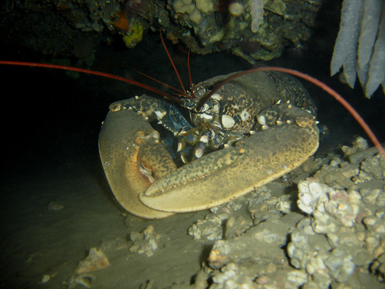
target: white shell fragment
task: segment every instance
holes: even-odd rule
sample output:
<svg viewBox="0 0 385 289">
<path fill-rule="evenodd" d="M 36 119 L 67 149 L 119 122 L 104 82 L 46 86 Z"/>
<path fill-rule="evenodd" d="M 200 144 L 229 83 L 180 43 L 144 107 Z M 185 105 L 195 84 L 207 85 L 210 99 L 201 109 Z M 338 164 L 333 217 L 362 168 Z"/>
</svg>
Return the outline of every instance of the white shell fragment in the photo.
<svg viewBox="0 0 385 289">
<path fill-rule="evenodd" d="M 246 121 L 251 118 L 251 115 L 246 109 L 242 111 L 240 115 L 242 120 L 242 121 Z"/>
</svg>

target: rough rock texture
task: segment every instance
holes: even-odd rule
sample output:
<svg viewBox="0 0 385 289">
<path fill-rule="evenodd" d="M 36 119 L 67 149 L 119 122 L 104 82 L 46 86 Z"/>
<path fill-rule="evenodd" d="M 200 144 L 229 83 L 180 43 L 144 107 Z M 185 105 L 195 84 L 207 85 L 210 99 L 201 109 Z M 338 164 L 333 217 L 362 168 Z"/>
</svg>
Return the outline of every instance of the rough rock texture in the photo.
<svg viewBox="0 0 385 289">
<path fill-rule="evenodd" d="M 271 190 L 265 187 L 260 189 L 258 194 L 251 194 L 246 197 L 249 215 L 254 219 L 254 224 L 245 224 L 245 219 L 233 216 L 226 222 L 241 227 L 242 222 L 246 225 L 238 234 L 225 235 L 215 242 L 208 259 L 208 264 L 213 270 L 207 273 L 207 267 L 200 273 L 202 278 L 204 271 L 212 282 L 209 288 L 366 288 L 383 288 L 385 278 L 385 162 L 378 153 L 373 151 L 362 138 L 357 138 L 351 147 L 344 147 L 345 157 L 341 159 L 334 157 L 314 174 L 318 178 L 309 178 L 298 183 L 297 197 L 292 194 L 276 198 L 271 195 Z"/>
<path fill-rule="evenodd" d="M 57 1 L 49 0 L 44 2 L 9 0 L 2 2 L 0 13 L 2 19 L 0 23 L 2 39 L 27 47 L 34 51 L 48 55 L 83 58 L 90 55 L 99 44 L 123 40 L 127 47 L 132 48 L 143 39 L 143 35 L 150 31 L 164 31 L 167 38 L 175 44 L 181 42 L 191 47 L 193 53 L 206 54 L 224 50 L 233 52 L 254 64 L 259 59 L 268 60 L 281 55 L 283 48 L 288 45 L 299 47 L 310 38 L 310 30 L 314 25 L 317 12 L 320 8 L 322 1 L 303 1 L 299 0 L 285 1 L 280 0 L 268 1 L 255 1 L 244 0 L 238 1 L 235 9 L 229 1 L 207 0 L 170 0 L 166 1 L 156 0 L 108 0 L 73 0 Z"/>
</svg>

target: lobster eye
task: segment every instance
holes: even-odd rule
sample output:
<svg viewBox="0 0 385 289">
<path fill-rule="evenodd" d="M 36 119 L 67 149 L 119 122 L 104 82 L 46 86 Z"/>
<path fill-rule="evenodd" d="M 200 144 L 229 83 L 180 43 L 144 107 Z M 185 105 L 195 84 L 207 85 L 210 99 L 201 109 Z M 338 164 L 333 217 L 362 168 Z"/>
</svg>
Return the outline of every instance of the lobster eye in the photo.
<svg viewBox="0 0 385 289">
<path fill-rule="evenodd" d="M 211 91 L 212 89 L 213 91 L 214 87 L 215 86 L 211 85 L 208 87 L 206 88 Z"/>
</svg>

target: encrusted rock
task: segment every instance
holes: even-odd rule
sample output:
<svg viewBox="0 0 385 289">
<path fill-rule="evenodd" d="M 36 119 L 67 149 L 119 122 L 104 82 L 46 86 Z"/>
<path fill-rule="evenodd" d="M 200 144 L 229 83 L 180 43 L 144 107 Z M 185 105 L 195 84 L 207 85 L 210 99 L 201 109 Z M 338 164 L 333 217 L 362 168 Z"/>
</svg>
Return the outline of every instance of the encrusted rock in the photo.
<svg viewBox="0 0 385 289">
<path fill-rule="evenodd" d="M 298 182 L 298 200 L 293 195 L 273 196 L 271 191 L 265 187 L 260 188 L 257 194 L 248 196 L 248 210 L 254 221 L 254 226 L 247 228 L 250 224 L 246 218 L 229 214 L 227 218 L 225 237 L 230 239 L 216 241 L 210 253 L 208 263 L 213 270 L 210 274 L 212 283 L 208 288 L 301 288 L 305 289 L 356 288 L 382 288 L 385 281 L 385 183 L 382 173 L 385 166 L 381 157 L 368 152 L 366 159 L 356 163 L 348 162 L 341 158 L 335 157 L 315 173 L 316 177 Z M 359 139 L 354 144 L 356 152 L 365 155 L 365 142 Z M 232 211 L 228 208 L 222 207 L 222 214 Z M 296 213 L 295 199 L 302 214 Z"/>
<path fill-rule="evenodd" d="M 194 224 L 190 227 L 188 231 L 189 235 L 193 236 L 195 240 L 207 239 L 208 240 L 217 240 L 222 239 L 223 235 L 223 230 L 224 230 L 222 225 L 223 219 L 220 217 L 213 214 L 209 215 L 207 215 L 204 220 L 200 220 L 195 224 Z"/>
<path fill-rule="evenodd" d="M 333 280 L 340 282 L 350 282 L 350 276 L 371 264 L 372 272 L 382 280 L 384 276 L 382 271 L 385 266 L 380 259 L 385 250 L 385 222 L 384 218 L 385 210 L 376 205 L 377 201 L 382 204 L 382 190 L 378 189 L 362 188 L 358 191 L 354 185 L 348 191 L 333 189 L 315 179 L 310 179 L 302 182 L 298 185 L 299 193 L 298 207 L 310 216 L 298 223 L 295 230 L 291 233 L 291 241 L 286 248 L 292 265 L 297 268 L 305 270 L 311 277 L 307 287 L 313 288 L 311 284 L 315 282 L 319 288 L 327 288 Z M 316 282 L 316 274 L 322 273 L 322 281 Z"/>
<path fill-rule="evenodd" d="M 157 240 L 160 238 L 160 234 L 155 233 L 153 225 L 149 225 L 142 233 L 136 232 L 131 232 L 130 237 L 131 241 L 135 243 L 128 249 L 132 252 L 139 252 L 137 253 L 142 254 L 144 253 L 149 257 L 153 255 L 154 251 L 158 248 L 157 244 Z"/>
<path fill-rule="evenodd" d="M 224 236 L 227 238 L 232 238 L 240 235 L 253 225 L 252 220 L 249 218 L 239 215 L 239 211 L 243 208 L 247 206 L 249 212 L 252 218 L 254 218 L 254 223 L 259 222 L 267 218 L 264 208 L 259 207 L 266 205 L 265 209 L 273 209 L 275 214 L 282 217 L 282 214 L 275 208 L 276 204 L 282 211 L 288 211 L 290 206 L 288 204 L 287 197 L 267 199 L 271 196 L 269 188 L 262 187 L 246 195 L 223 205 L 212 208 L 210 210 L 212 214 L 206 215 L 205 220 L 199 220 L 188 229 L 189 235 L 193 236 L 195 240 L 221 240 Z M 260 203 L 265 200 L 268 203 Z"/>
<path fill-rule="evenodd" d="M 359 164 L 351 164 L 347 162 L 342 162 L 336 166 L 330 165 L 325 165 L 319 170 L 315 173 L 314 177 L 318 179 L 329 186 L 337 188 L 344 188 L 349 187 L 356 183 L 352 179 L 353 177 L 357 177 L 360 171 L 359 168 Z"/>
<path fill-rule="evenodd" d="M 249 277 L 253 275 L 250 271 L 250 267 L 242 266 L 238 264 L 234 263 L 229 263 L 221 268 L 220 272 L 214 275 L 212 279 L 215 285 L 210 286 L 211 289 L 215 289 L 242 288 L 248 289 L 249 288 L 256 288 L 252 278 Z"/>
<path fill-rule="evenodd" d="M 110 266 L 110 263 L 107 257 L 104 252 L 100 249 L 96 248 L 92 248 L 89 250 L 89 254 L 86 258 L 79 262 L 78 266 L 76 267 L 75 272 L 77 274 L 81 274 L 86 273 L 104 268 Z"/>
<path fill-rule="evenodd" d="M 284 259 L 284 253 L 281 248 L 286 242 L 289 229 L 297 223 L 303 216 L 299 214 L 294 213 L 281 217 L 280 221 L 274 220 L 263 222 L 253 227 L 240 236 L 229 240 L 220 240 L 216 241 L 209 255 L 209 263 L 211 267 L 217 269 L 231 262 L 237 263 L 241 261 L 256 262 L 263 259 L 271 261 L 271 258 L 275 260 L 280 260 Z"/>
<path fill-rule="evenodd" d="M 352 144 L 352 146 L 351 147 L 347 146 L 342 146 L 342 151 L 343 151 L 345 156 L 346 156 L 353 155 L 351 154 L 358 152 L 356 151 L 360 151 L 368 149 L 368 145 L 367 141 L 363 138 L 361 137 L 357 137 Z"/>
<path fill-rule="evenodd" d="M 227 221 L 225 227 L 225 238 L 228 239 L 240 236 L 243 233 L 253 225 L 253 223 L 251 219 L 246 219 L 245 217 L 241 216 L 236 217 L 232 216 Z"/>
<path fill-rule="evenodd" d="M 75 288 L 77 285 L 81 285 L 87 288 L 91 288 L 92 283 L 96 277 L 92 274 L 90 272 L 96 271 L 110 266 L 110 263 L 105 253 L 99 248 L 90 248 L 88 256 L 79 262 L 75 269 L 75 275 L 71 276 L 67 281 L 63 281 L 62 285 L 66 286 L 69 289 Z M 52 277 L 57 274 L 57 272 L 50 276 Z"/>
<path fill-rule="evenodd" d="M 256 194 L 250 197 L 248 204 L 248 210 L 250 214 L 253 219 L 255 224 L 268 220 L 277 219 L 281 217 L 284 213 L 289 212 L 291 207 L 291 203 L 289 200 L 290 196 L 274 197 L 271 196 L 271 190 L 264 186 L 256 190 Z"/>
<path fill-rule="evenodd" d="M 374 156 L 368 158 L 364 161 L 362 162 L 360 167 L 361 171 L 365 172 L 370 175 L 374 178 L 378 180 L 385 178 L 385 161 L 379 153 Z"/>
<path fill-rule="evenodd" d="M 94 282 L 95 277 L 93 274 L 85 273 L 70 277 L 67 281 L 62 282 L 62 285 L 66 286 L 68 289 L 72 289 L 80 285 L 86 288 L 91 288 L 92 284 L 93 280 Z"/>
</svg>

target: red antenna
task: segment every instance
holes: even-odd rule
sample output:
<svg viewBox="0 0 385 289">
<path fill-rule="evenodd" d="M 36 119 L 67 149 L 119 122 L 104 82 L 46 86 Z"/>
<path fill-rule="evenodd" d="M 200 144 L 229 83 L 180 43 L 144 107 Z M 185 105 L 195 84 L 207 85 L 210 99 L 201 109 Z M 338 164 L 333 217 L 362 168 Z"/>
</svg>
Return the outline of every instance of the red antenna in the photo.
<svg viewBox="0 0 385 289">
<path fill-rule="evenodd" d="M 24 66 L 35 67 L 52 68 L 56 69 L 73 71 L 105 77 L 114 79 L 129 83 L 148 90 L 163 96 L 172 100 L 179 104 L 184 103 L 179 99 L 158 89 L 152 87 L 133 80 L 131 79 L 102 72 L 81 68 L 59 65 L 52 64 L 36 63 L 29 62 L 9 61 L 0 60 L 0 64 L 9 65 Z"/>
<path fill-rule="evenodd" d="M 296 76 L 306 80 L 316 85 L 321 88 L 332 96 L 348 110 L 348 111 L 356 120 L 364 130 L 385 160 L 385 151 L 372 131 L 366 123 L 354 108 L 340 95 L 338 93 L 322 82 L 308 75 L 292 69 L 277 67 L 259 67 L 234 74 L 223 81 L 201 100 L 197 107 L 198 111 L 211 96 L 222 86 L 234 78 L 250 73 L 260 71 L 277 71 L 282 72 Z M 40 67 L 74 71 L 84 73 L 91 74 L 114 79 L 122 81 L 141 87 L 170 99 L 180 104 L 184 103 L 181 100 L 162 91 L 136 81 L 126 78 L 106 73 L 80 68 L 51 64 L 34 63 L 14 61 L 6 61 L 0 60 L 0 64 L 21 66 Z"/>
</svg>

